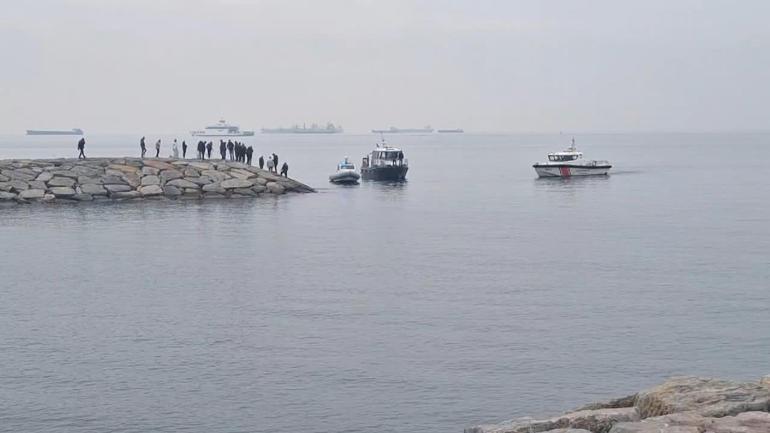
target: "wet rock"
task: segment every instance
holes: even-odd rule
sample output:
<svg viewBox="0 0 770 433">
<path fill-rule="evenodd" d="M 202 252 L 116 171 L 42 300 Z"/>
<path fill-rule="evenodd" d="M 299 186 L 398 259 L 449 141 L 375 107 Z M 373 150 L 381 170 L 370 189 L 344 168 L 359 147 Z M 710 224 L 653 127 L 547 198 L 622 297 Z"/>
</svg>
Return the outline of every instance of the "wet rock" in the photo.
<svg viewBox="0 0 770 433">
<path fill-rule="evenodd" d="M 529 417 L 516 419 L 495 425 L 484 425 L 465 429 L 465 433 L 539 433 L 559 429 L 581 429 L 588 430 L 594 433 L 608 433 L 613 425 L 620 422 L 638 421 L 640 418 L 635 408 L 630 408 L 616 408 L 578 411 L 547 419 L 538 420 Z"/>
<path fill-rule="evenodd" d="M 29 200 L 32 199 L 42 199 L 45 194 L 45 190 L 39 189 L 28 189 L 19 193 L 19 197 L 23 199 Z"/>
<path fill-rule="evenodd" d="M 123 191 L 112 194 L 110 196 L 116 199 L 135 199 L 141 197 L 141 196 L 140 192 L 131 190 L 127 191 Z"/>
<path fill-rule="evenodd" d="M 142 196 L 154 196 L 163 194 L 163 189 L 157 184 L 150 184 L 152 185 L 148 185 L 140 187 L 139 190 Z"/>
<path fill-rule="evenodd" d="M 176 197 L 182 194 L 182 191 L 177 187 L 169 185 L 165 185 L 163 188 L 164 195 L 168 196 L 169 197 Z"/>
<path fill-rule="evenodd" d="M 221 186 L 226 189 L 237 188 L 248 188 L 254 185 L 253 182 L 245 179 L 233 178 L 234 179 L 229 179 L 221 182 Z"/>
<path fill-rule="evenodd" d="M 47 182 L 49 187 L 71 187 L 75 184 L 75 180 L 71 178 L 67 177 L 62 177 L 56 176 Z"/>
<path fill-rule="evenodd" d="M 123 184 L 105 184 L 104 187 L 108 192 L 113 193 L 127 192 L 132 190 L 130 186 Z"/>
<path fill-rule="evenodd" d="M 80 187 L 81 192 L 85 194 L 94 195 L 107 195 L 107 190 L 103 186 L 96 184 L 81 184 Z"/>
<path fill-rule="evenodd" d="M 268 182 L 266 185 L 268 192 L 278 195 L 286 193 L 285 192 L 285 188 L 281 185 L 279 183 L 273 182 Z"/>
<path fill-rule="evenodd" d="M 224 199 L 227 197 L 223 194 L 214 192 L 207 192 L 203 194 L 203 198 L 208 199 Z"/>
<path fill-rule="evenodd" d="M 79 193 L 80 194 L 75 194 L 72 198 L 78 201 L 91 201 L 93 200 L 93 196 L 89 194 L 85 194 Z"/>
<path fill-rule="evenodd" d="M 741 383 L 716 379 L 693 377 L 677 377 L 669 380 L 662 384 L 639 393 L 635 405 L 642 418 L 654 417 L 679 412 L 691 411 L 704 416 L 717 417 L 727 416 L 749 411 L 770 411 L 770 388 L 754 383 Z"/>
<path fill-rule="evenodd" d="M 268 189 L 263 185 L 256 185 L 251 188 L 252 190 L 253 191 L 258 194 L 265 192 Z"/>
<path fill-rule="evenodd" d="M 198 184 L 194 183 L 187 179 L 175 179 L 170 181 L 165 185 L 168 186 L 173 186 L 179 188 L 199 188 Z"/>
<path fill-rule="evenodd" d="M 207 184 L 202 187 L 203 191 L 209 193 L 214 193 L 223 194 L 227 191 L 221 186 L 221 184 L 217 182 L 218 183 Z"/>
<path fill-rule="evenodd" d="M 141 185 L 143 186 L 154 185 L 158 185 L 160 184 L 160 180 L 159 176 L 153 175 L 148 175 L 141 178 Z"/>
<path fill-rule="evenodd" d="M 746 433 L 765 433 L 770 432 L 770 414 L 766 412 L 744 412 L 736 416 L 716 417 L 705 417 L 692 412 L 686 412 L 656 417 L 648 418 L 639 422 L 625 422 L 616 424 L 609 433 Z"/>
<path fill-rule="evenodd" d="M 52 187 L 49 192 L 53 194 L 57 197 L 71 197 L 75 195 L 76 193 L 74 189 L 70 187 Z"/>
<path fill-rule="evenodd" d="M 249 188 L 237 188 L 232 190 L 232 193 L 235 194 L 242 196 L 255 197 L 258 195 L 254 191 Z"/>
<path fill-rule="evenodd" d="M 16 198 L 17 196 L 15 193 L 0 191 L 0 201 L 7 200 L 12 200 Z"/>
</svg>

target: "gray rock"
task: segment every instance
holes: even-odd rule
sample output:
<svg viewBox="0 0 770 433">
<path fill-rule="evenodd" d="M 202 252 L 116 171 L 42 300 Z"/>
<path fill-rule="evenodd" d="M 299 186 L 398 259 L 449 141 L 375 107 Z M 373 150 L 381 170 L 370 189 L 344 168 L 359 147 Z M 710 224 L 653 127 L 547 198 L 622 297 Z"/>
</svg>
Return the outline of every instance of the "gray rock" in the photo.
<svg viewBox="0 0 770 433">
<path fill-rule="evenodd" d="M 210 170 L 212 169 L 212 165 L 208 163 L 202 162 L 196 162 L 194 161 L 189 163 L 189 166 L 193 167 L 199 170 Z"/>
<path fill-rule="evenodd" d="M 265 185 L 269 193 L 280 195 L 285 193 L 285 188 L 281 185 L 275 182 L 269 182 Z"/>
<path fill-rule="evenodd" d="M 20 198 L 25 199 L 42 199 L 45 194 L 45 191 L 41 189 L 29 189 L 22 191 L 19 195 Z"/>
<path fill-rule="evenodd" d="M 78 179 L 76 178 L 80 175 L 68 169 L 65 170 L 63 169 L 61 170 L 51 170 L 50 173 L 55 177 L 64 177 L 74 179 Z"/>
<path fill-rule="evenodd" d="M 669 380 L 662 384 L 639 393 L 635 405 L 642 418 L 654 417 L 673 413 L 691 411 L 703 416 L 716 417 L 723 417 L 749 411 L 765 411 L 770 410 L 770 389 L 757 383 L 743 383 L 714 379 L 694 377 L 677 377 Z"/>
<path fill-rule="evenodd" d="M 581 407 L 574 411 L 605 409 L 610 408 L 614 408 L 633 407 L 636 399 L 636 393 L 631 395 L 627 396 L 603 402 L 598 402 L 589 404 Z"/>
<path fill-rule="evenodd" d="M 80 184 L 80 189 L 83 194 L 96 195 L 107 195 L 107 190 L 103 186 L 96 184 Z"/>
<path fill-rule="evenodd" d="M 767 376 L 762 377 L 759 382 L 762 386 L 770 387 L 770 375 L 765 375 Z"/>
<path fill-rule="evenodd" d="M 141 197 L 141 196 L 140 192 L 136 191 L 120 191 L 122 192 L 117 192 L 111 195 L 112 198 L 117 199 L 133 199 Z"/>
<path fill-rule="evenodd" d="M 253 189 L 247 188 L 237 188 L 232 190 L 232 194 L 237 194 L 242 196 L 255 197 L 257 196 L 257 193 L 252 190 Z"/>
<path fill-rule="evenodd" d="M 140 192 L 142 196 L 154 196 L 163 194 L 163 189 L 157 184 L 153 184 L 149 185 L 146 185 L 139 188 L 139 192 Z"/>
<path fill-rule="evenodd" d="M 62 177 L 56 176 L 51 179 L 47 182 L 49 187 L 71 187 L 75 184 L 75 180 L 71 178 L 67 177 Z"/>
<path fill-rule="evenodd" d="M 208 184 L 203 186 L 202 188 L 204 192 L 209 193 L 214 193 L 223 194 L 227 191 L 221 186 L 221 184 L 217 182 L 217 183 Z"/>
<path fill-rule="evenodd" d="M 6 176 L 2 175 L 0 175 L 0 182 L 6 182 L 10 180 L 10 178 Z"/>
<path fill-rule="evenodd" d="M 17 194 L 8 192 L 0 191 L 0 201 L 5 200 L 12 200 L 16 198 L 16 195 Z"/>
<path fill-rule="evenodd" d="M 190 167 L 189 167 L 184 170 L 184 177 L 198 177 L 200 176 L 200 172 L 194 168 Z"/>
<path fill-rule="evenodd" d="M 512 420 L 496 425 L 483 425 L 465 429 L 465 433 L 538 433 L 561 429 L 581 429 L 588 430 L 594 433 L 607 433 L 618 422 L 634 422 L 640 419 L 635 408 L 612 408 L 608 409 L 588 410 L 569 413 L 556 417 L 540 420 L 527 417 Z"/>
<path fill-rule="evenodd" d="M 127 192 L 131 191 L 131 187 L 127 185 L 123 184 L 105 184 L 104 186 L 110 193 L 114 193 Z"/>
<path fill-rule="evenodd" d="M 155 185 L 159 185 L 160 183 L 160 179 L 158 176 L 154 175 L 149 175 L 142 177 L 141 184 L 142 186 Z"/>
<path fill-rule="evenodd" d="M 0 191 L 7 191 L 5 192 L 11 191 L 13 187 L 12 186 L 10 183 L 11 182 L 0 182 Z"/>
<path fill-rule="evenodd" d="M 648 418 L 639 422 L 624 422 L 616 424 L 609 433 L 735 433 L 765 433 L 770 432 L 770 413 L 753 411 L 739 414 L 735 416 L 717 417 L 704 417 L 692 412 L 679 413 L 658 417 Z"/>
<path fill-rule="evenodd" d="M 136 188 L 141 185 L 141 178 L 138 174 L 132 173 L 125 173 L 122 177 L 131 187 Z"/>
<path fill-rule="evenodd" d="M 91 201 L 93 200 L 93 196 L 89 194 L 85 194 L 79 193 L 81 194 L 77 194 L 74 196 L 72 198 L 78 201 Z"/>
<path fill-rule="evenodd" d="M 50 172 L 44 171 L 45 172 L 41 172 L 36 178 L 37 182 L 38 181 L 46 182 L 53 178 L 53 176 Z"/>
<path fill-rule="evenodd" d="M 251 177 L 255 177 L 255 174 L 246 170 L 240 169 L 233 169 L 231 170 L 230 170 L 229 174 L 233 177 L 241 179 L 247 179 Z"/>
<path fill-rule="evenodd" d="M 3 170 L 2 174 L 8 177 L 12 180 L 30 181 L 35 179 L 37 175 L 36 173 L 30 170 L 18 169 L 14 170 Z"/>
<path fill-rule="evenodd" d="M 16 192 L 20 192 L 29 189 L 29 185 L 24 181 L 18 180 L 13 180 L 7 183 L 10 185 L 10 191 Z M 41 188 L 44 189 L 46 188 Z"/>
<path fill-rule="evenodd" d="M 224 180 L 228 178 L 228 176 L 224 173 L 219 171 L 213 170 L 203 170 L 201 174 L 210 178 L 215 182 L 223 181 Z"/>
<path fill-rule="evenodd" d="M 183 176 L 182 172 L 181 172 L 177 170 L 163 170 L 160 174 L 161 179 L 164 184 L 170 180 L 182 178 Z"/>
<path fill-rule="evenodd" d="M 126 181 L 122 178 L 122 173 L 120 176 L 110 175 L 105 176 L 101 179 L 101 183 L 106 184 L 121 184 L 128 185 Z"/>
<path fill-rule="evenodd" d="M 57 197 L 71 197 L 75 195 L 76 193 L 74 189 L 70 187 L 52 187 L 49 191 Z"/>
<path fill-rule="evenodd" d="M 102 184 L 102 180 L 98 178 L 95 177 L 79 176 L 77 180 L 77 183 L 82 185 L 87 184 L 97 184 L 101 185 Z"/>
<path fill-rule="evenodd" d="M 208 199 L 224 199 L 227 197 L 223 194 L 212 192 L 208 192 L 203 194 L 203 198 Z"/>
<path fill-rule="evenodd" d="M 42 199 L 43 202 L 51 202 L 55 200 L 56 198 L 55 194 L 45 193 Z"/>
<path fill-rule="evenodd" d="M 159 169 L 152 167 L 143 167 L 141 172 L 143 176 L 154 175 L 158 175 L 160 171 Z"/>
<path fill-rule="evenodd" d="M 256 180 L 255 182 L 260 185 L 266 185 L 268 182 L 268 180 L 264 178 L 261 177 L 257 179 Z"/>
<path fill-rule="evenodd" d="M 195 183 L 202 186 L 207 184 L 214 183 L 214 180 L 207 176 L 200 176 L 202 177 L 194 178 L 186 178 L 184 179 L 194 183 Z"/>
<path fill-rule="evenodd" d="M 195 188 L 185 188 L 183 192 L 186 195 L 200 195 L 201 191 L 199 189 Z"/>
<path fill-rule="evenodd" d="M 233 179 L 229 179 L 221 182 L 221 186 L 226 189 L 239 188 L 248 188 L 254 185 L 254 182 L 244 179 L 235 178 Z"/>
<path fill-rule="evenodd" d="M 163 187 L 164 194 L 167 196 L 172 197 L 176 197 L 182 194 L 182 191 L 177 187 L 171 185 L 167 185 Z"/>
<path fill-rule="evenodd" d="M 175 179 L 170 181 L 165 185 L 169 186 L 173 186 L 179 188 L 199 188 L 198 184 L 197 184 L 186 179 Z"/>
<path fill-rule="evenodd" d="M 30 188 L 37 189 L 46 189 L 47 187 L 45 182 L 37 180 L 33 180 L 35 181 L 29 181 L 28 184 Z"/>
<path fill-rule="evenodd" d="M 261 193 L 265 192 L 267 189 L 265 186 L 261 185 L 256 185 L 251 188 L 252 190 L 253 191 L 258 194 Z"/>
</svg>

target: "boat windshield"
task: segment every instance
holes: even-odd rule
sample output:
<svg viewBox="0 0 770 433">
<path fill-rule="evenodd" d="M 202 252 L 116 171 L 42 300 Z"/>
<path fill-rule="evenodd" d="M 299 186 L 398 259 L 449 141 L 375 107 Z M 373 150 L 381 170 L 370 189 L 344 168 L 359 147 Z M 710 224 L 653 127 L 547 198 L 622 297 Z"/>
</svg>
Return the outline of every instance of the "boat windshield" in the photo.
<svg viewBox="0 0 770 433">
<path fill-rule="evenodd" d="M 549 161 L 555 161 L 553 162 L 564 161 L 570 161 L 575 160 L 579 158 L 579 154 L 549 154 L 548 157 Z"/>
<path fill-rule="evenodd" d="M 354 164 L 350 163 L 341 163 L 338 165 L 338 169 L 355 169 L 355 168 Z"/>
</svg>

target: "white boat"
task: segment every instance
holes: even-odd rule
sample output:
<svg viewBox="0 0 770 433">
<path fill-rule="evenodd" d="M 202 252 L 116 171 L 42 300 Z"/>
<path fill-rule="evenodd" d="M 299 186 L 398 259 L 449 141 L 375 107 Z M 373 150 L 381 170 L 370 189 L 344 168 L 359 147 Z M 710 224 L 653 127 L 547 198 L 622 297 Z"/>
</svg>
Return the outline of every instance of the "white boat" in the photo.
<svg viewBox="0 0 770 433">
<path fill-rule="evenodd" d="M 576 150 L 574 137 L 570 147 L 561 152 L 548 153 L 548 162 L 536 163 L 533 166 L 539 177 L 564 177 L 594 175 L 607 175 L 612 166 L 609 161 L 603 160 L 587 160 L 583 159 L 583 153 Z"/>
<path fill-rule="evenodd" d="M 228 124 L 225 120 L 221 120 L 215 125 L 208 126 L 203 130 L 191 131 L 191 136 L 212 137 L 232 137 L 253 136 L 255 131 L 241 131 L 238 126 Z"/>
<path fill-rule="evenodd" d="M 333 183 L 340 184 L 357 184 L 360 178 L 360 174 L 356 172 L 355 167 L 353 163 L 349 162 L 346 156 L 343 161 L 338 164 L 336 173 L 329 176 L 329 181 Z"/>
</svg>

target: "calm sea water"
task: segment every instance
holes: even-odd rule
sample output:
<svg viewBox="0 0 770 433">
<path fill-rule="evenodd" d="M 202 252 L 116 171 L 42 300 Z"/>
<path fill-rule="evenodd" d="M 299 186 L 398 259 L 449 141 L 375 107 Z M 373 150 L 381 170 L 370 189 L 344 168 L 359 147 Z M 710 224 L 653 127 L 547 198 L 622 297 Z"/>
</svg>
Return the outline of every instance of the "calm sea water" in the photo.
<svg viewBox="0 0 770 433">
<path fill-rule="evenodd" d="M 290 164 L 290 175 L 319 188 L 319 193 L 253 201 L 142 203 L 107 205 L 19 206 L 0 210 L 0 430 L 34 432 L 460 432 L 464 426 L 517 416 L 554 413 L 593 400 L 625 395 L 675 374 L 702 374 L 753 380 L 770 372 L 770 245 L 767 152 L 770 134 L 584 135 L 576 138 L 587 157 L 612 160 L 616 168 L 610 177 L 558 180 L 536 180 L 531 164 L 567 144 L 569 138 L 556 135 L 475 135 L 393 136 L 390 143 L 403 147 L 411 165 L 407 183 L 334 187 L 325 179 L 345 154 L 357 162 L 376 142 L 373 136 L 260 136 L 249 139 L 259 153 L 275 152 Z M 74 138 L 0 137 L 0 158 L 76 155 Z M 137 155 L 138 136 L 88 136 L 87 155 Z"/>
</svg>

